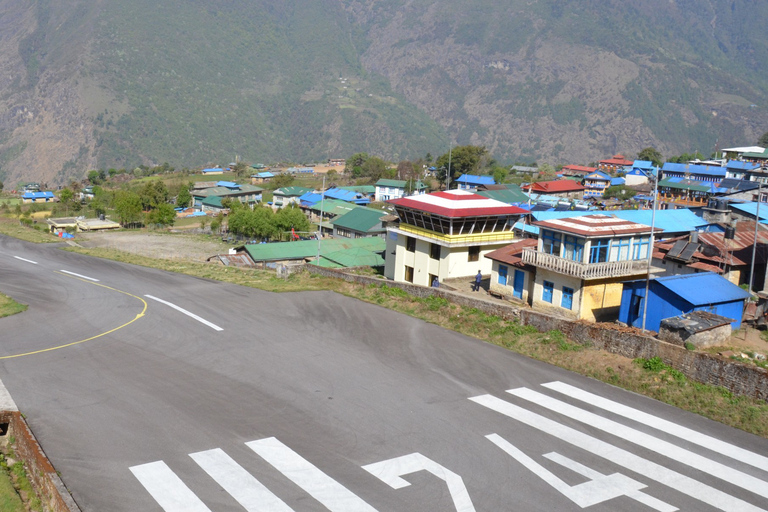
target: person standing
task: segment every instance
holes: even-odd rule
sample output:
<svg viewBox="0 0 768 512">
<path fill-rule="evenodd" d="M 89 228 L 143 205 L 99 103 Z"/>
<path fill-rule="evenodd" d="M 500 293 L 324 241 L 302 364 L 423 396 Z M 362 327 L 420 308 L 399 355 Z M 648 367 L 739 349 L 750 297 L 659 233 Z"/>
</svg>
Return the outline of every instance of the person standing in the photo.
<svg viewBox="0 0 768 512">
<path fill-rule="evenodd" d="M 482 280 L 482 274 L 480 270 L 478 270 L 478 272 L 476 276 L 475 275 L 475 279 L 473 287 L 473 291 L 479 291 L 481 282 Z"/>
<path fill-rule="evenodd" d="M 435 288 L 439 288 L 440 284 L 439 285 L 439 280 L 437 276 L 436 275 L 432 282 L 431 286 Z"/>
</svg>

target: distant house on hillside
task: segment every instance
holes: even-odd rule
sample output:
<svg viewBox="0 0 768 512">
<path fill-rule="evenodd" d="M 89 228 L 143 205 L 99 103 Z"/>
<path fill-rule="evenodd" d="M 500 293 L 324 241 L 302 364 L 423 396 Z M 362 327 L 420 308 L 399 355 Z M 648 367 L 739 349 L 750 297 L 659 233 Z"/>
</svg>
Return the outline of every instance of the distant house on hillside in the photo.
<svg viewBox="0 0 768 512">
<path fill-rule="evenodd" d="M 599 161 L 598 170 L 608 173 L 613 173 L 623 171 L 625 167 L 632 166 L 633 162 L 628 160 L 622 154 L 615 154 L 612 158 Z"/>
<path fill-rule="evenodd" d="M 254 185 L 246 184 L 241 185 L 233 182 L 228 182 L 220 181 L 213 187 L 192 191 L 193 205 L 196 209 L 201 209 L 203 200 L 210 197 L 220 197 L 222 201 L 227 198 L 240 201 L 241 203 L 246 204 L 252 208 L 257 203 L 261 201 L 263 189 Z M 209 201 L 209 206 L 215 207 L 217 206 Z"/>
<path fill-rule="evenodd" d="M 522 190 L 531 194 L 542 194 L 554 196 L 561 198 L 576 199 L 581 199 L 585 190 L 584 186 L 571 180 L 556 180 L 554 181 L 549 181 L 537 182 L 527 185 L 521 187 Z"/>
<path fill-rule="evenodd" d="M 591 173 L 597 171 L 597 167 L 593 167 L 578 165 L 564 165 L 561 170 L 561 174 L 564 176 L 577 177 L 582 178 L 586 175 Z"/>
<path fill-rule="evenodd" d="M 220 175 L 224 173 L 225 169 L 218 167 L 214 167 L 216 168 L 210 168 L 202 169 L 202 171 L 201 171 L 203 175 Z"/>
<path fill-rule="evenodd" d="M 52 191 L 42 191 L 40 192 L 25 192 L 21 197 L 23 203 L 40 203 L 55 202 L 56 199 Z"/>
<path fill-rule="evenodd" d="M 375 184 L 376 190 L 374 199 L 378 202 L 386 201 L 412 195 L 420 195 L 425 194 L 428 188 L 425 184 L 417 180 L 399 180 L 381 179 Z"/>
<path fill-rule="evenodd" d="M 462 174 L 459 178 L 455 180 L 458 189 L 474 191 L 478 189 L 481 186 L 494 185 L 496 180 L 491 176 L 478 176 L 466 174 Z"/>
</svg>

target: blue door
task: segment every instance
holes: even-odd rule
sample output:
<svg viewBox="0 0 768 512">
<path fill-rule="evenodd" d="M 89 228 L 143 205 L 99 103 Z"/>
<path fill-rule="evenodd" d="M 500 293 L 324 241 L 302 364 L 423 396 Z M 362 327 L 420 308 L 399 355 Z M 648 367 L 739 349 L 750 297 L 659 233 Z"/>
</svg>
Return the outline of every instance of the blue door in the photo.
<svg viewBox="0 0 768 512">
<path fill-rule="evenodd" d="M 562 287 L 562 294 L 561 307 L 567 309 L 571 310 L 573 305 L 573 299 L 574 289 L 567 287 Z"/>
<path fill-rule="evenodd" d="M 508 268 L 504 265 L 500 265 L 499 267 L 498 276 L 498 284 L 505 286 L 507 285 Z"/>
<path fill-rule="evenodd" d="M 513 295 L 514 297 L 522 300 L 523 296 L 523 290 L 525 278 L 525 273 L 520 270 L 515 270 L 513 286 Z"/>
</svg>

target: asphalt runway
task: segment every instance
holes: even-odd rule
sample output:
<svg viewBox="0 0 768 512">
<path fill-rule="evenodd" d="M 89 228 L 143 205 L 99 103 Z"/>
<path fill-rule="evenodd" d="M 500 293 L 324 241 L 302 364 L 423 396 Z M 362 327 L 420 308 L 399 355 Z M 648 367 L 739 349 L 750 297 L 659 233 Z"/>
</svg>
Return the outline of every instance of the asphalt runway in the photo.
<svg viewBox="0 0 768 512">
<path fill-rule="evenodd" d="M 0 236 L 0 291 L 30 306 L 24 313 L 0 319 L 0 376 L 72 495 L 84 511 L 206 512 L 211 511 L 313 512 L 526 511 L 768 510 L 768 441 L 410 317 L 329 292 L 273 293 L 94 258 Z"/>
</svg>

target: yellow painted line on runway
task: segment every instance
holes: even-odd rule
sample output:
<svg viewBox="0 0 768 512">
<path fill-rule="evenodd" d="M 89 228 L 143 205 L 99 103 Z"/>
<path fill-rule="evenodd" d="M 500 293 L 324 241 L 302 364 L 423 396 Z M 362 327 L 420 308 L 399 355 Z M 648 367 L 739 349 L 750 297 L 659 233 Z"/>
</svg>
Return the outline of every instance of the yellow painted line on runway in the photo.
<svg viewBox="0 0 768 512">
<path fill-rule="evenodd" d="M 76 277 L 60 272 L 55 272 L 66 277 L 77 279 L 89 284 L 127 295 L 136 299 L 143 303 L 143 309 L 135 318 L 121 325 L 110 330 L 85 339 L 54 347 L 19 354 L 4 356 L 0 356 L 0 360 L 22 357 L 48 352 L 65 348 L 80 344 L 108 335 L 133 323 L 137 320 L 144 316 L 148 306 L 148 304 L 143 298 L 124 291 L 101 284 Z"/>
</svg>

